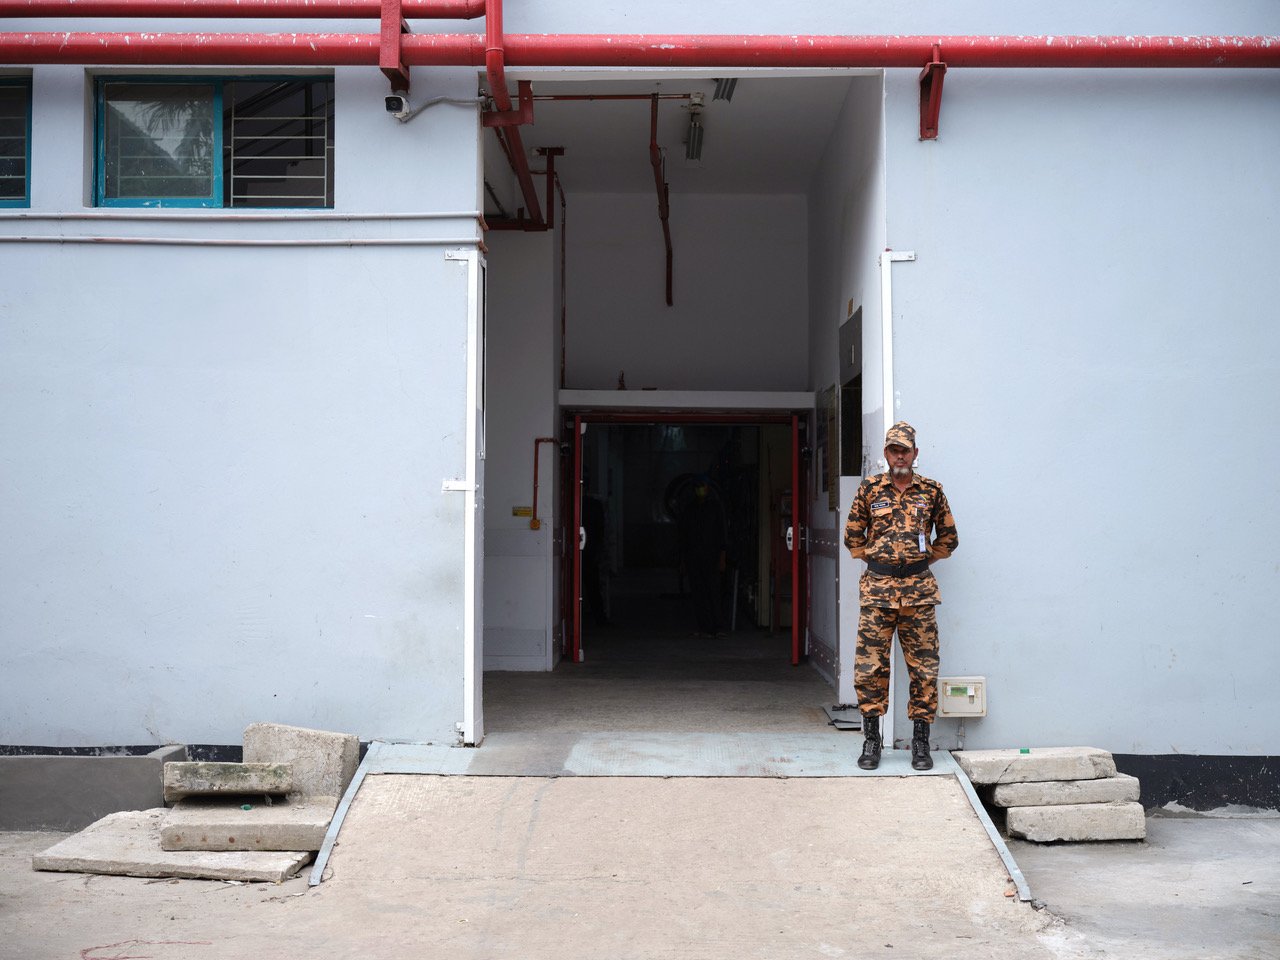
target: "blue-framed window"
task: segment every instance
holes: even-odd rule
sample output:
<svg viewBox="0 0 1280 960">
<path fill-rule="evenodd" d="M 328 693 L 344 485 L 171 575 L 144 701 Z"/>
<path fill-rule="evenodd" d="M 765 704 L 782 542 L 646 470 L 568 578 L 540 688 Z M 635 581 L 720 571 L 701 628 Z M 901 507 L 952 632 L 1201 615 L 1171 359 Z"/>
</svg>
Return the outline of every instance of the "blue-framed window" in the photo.
<svg viewBox="0 0 1280 960">
<path fill-rule="evenodd" d="M 267 77 L 235 78 L 108 77 L 97 80 L 95 202 L 101 206 L 225 207 L 333 207 L 334 102 L 332 78 Z"/>
<path fill-rule="evenodd" d="M 0 77 L 0 207 L 25 207 L 30 205 L 31 106 L 31 82 L 29 78 Z"/>
</svg>

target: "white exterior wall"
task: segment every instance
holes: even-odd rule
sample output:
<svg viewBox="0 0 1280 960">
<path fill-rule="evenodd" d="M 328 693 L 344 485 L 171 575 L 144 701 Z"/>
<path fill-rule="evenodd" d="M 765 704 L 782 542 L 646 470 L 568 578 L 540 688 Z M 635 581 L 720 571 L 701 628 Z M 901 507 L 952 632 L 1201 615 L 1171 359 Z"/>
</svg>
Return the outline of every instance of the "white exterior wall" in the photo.
<svg viewBox="0 0 1280 960">
<path fill-rule="evenodd" d="M 466 268 L 444 259 L 447 246 L 225 247 L 5 243 L 0 348 L 0 434 L 5 452 L 0 563 L 0 742 L 51 745 L 187 742 L 236 743 L 248 722 L 268 720 L 388 737 L 451 739 L 463 712 L 463 494 L 441 492 L 441 480 L 465 476 Z M 337 210 L 352 222 L 197 223 L 123 218 L 101 222 L 4 221 L 5 233 L 97 233 L 206 239 L 476 236 L 475 220 L 365 221 L 364 213 L 476 210 L 478 195 L 475 108 L 444 106 L 401 126 L 382 110 L 385 82 L 374 70 L 338 70 L 337 75 Z M 80 213 L 86 196 L 89 80 L 81 68 L 39 67 L 34 70 L 33 213 Z M 476 88 L 471 71 L 440 71 L 431 79 L 436 89 L 470 97 Z"/>
<path fill-rule="evenodd" d="M 919 428 L 923 472 L 944 481 L 957 518 L 961 549 L 940 567 L 944 673 L 987 675 L 991 715 L 967 728 L 971 746 L 1086 742 L 1125 753 L 1275 754 L 1280 730 L 1271 690 L 1280 656 L 1264 605 L 1277 589 L 1277 568 L 1269 546 L 1280 532 L 1275 412 L 1280 406 L 1280 334 L 1273 323 L 1280 255 L 1274 240 L 1280 195 L 1280 77 L 1274 72 L 966 72 L 948 76 L 939 141 L 919 144 L 914 74 L 892 70 L 888 79 L 889 244 L 918 251 L 919 261 L 894 268 L 897 412 Z"/>
<path fill-rule="evenodd" d="M 864 305 L 867 438 L 875 445 L 878 287 L 871 254 L 883 245 L 918 251 L 918 262 L 894 266 L 897 410 L 921 429 L 922 471 L 945 482 L 960 524 L 961 550 L 942 567 L 943 672 L 988 675 L 992 716 L 968 725 L 969 746 L 1087 742 L 1124 752 L 1275 753 L 1280 726 L 1265 685 L 1280 665 L 1262 604 L 1278 584 L 1266 543 L 1277 533 L 1275 331 L 1264 305 L 1275 302 L 1279 78 L 1274 71 L 954 71 L 947 76 L 939 142 L 919 143 L 916 70 L 889 71 L 885 109 L 885 206 L 845 216 L 859 192 L 836 167 L 860 155 L 843 126 L 806 198 L 673 198 L 678 328 L 663 328 L 661 235 L 653 197 L 571 197 L 569 318 L 570 386 L 612 388 L 621 367 L 631 387 L 663 386 L 673 343 L 700 357 L 677 371 L 699 389 L 818 389 L 833 378 L 827 351 L 849 296 Z M 463 476 L 465 273 L 436 247 L 226 249 L 5 245 L 0 329 L 0 429 L 5 451 L 0 564 L 0 742 L 66 744 L 170 740 L 235 742 L 247 721 L 271 719 L 391 737 L 449 737 L 462 713 L 462 495 L 439 493 L 441 479 Z M 602 4 L 538 0 L 506 10 L 509 32 L 1277 34 L 1280 8 L 1268 1 L 1033 5 L 986 2 L 864 3 L 833 21 L 830 5 Z M 461 235 L 471 222 L 362 222 L 360 213 L 471 210 L 478 202 L 477 126 L 469 108 L 437 107 L 405 127 L 386 118 L 376 69 L 338 70 L 338 208 L 355 222 L 253 227 L 285 236 Z M 84 209 L 89 142 L 85 70 L 35 68 L 32 211 Z M 716 277 L 754 279 L 766 264 L 797 280 L 786 319 L 754 290 L 688 284 L 708 243 Z M 475 71 L 414 71 L 418 89 L 472 96 Z M 797 232 L 719 252 L 760 218 Z M 608 317 L 636 337 L 620 363 L 593 322 Z M 1248 483 L 1232 498 L 1213 481 L 1238 451 Z M 649 223 L 630 249 L 609 251 L 617 221 Z M 167 234 L 246 236 L 243 225 L 166 226 Z M 808 261 L 817 235 L 839 244 L 839 260 Z M 750 345 L 735 310 L 762 306 Z M 506 509 L 490 465 L 491 517 Z M 1124 486 L 1106 473 L 1119 462 L 1138 477 Z M 821 197 L 833 188 L 840 197 L 839 227 Z M 555 404 L 539 394 L 528 430 Z M 688 341 L 695 320 L 710 339 Z"/>
</svg>

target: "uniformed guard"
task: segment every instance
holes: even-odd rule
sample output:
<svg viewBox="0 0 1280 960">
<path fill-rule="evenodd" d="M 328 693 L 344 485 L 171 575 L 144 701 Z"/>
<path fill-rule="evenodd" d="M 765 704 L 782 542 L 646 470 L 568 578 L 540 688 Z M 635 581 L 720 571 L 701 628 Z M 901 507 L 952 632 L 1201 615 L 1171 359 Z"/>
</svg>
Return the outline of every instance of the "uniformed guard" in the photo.
<svg viewBox="0 0 1280 960">
<path fill-rule="evenodd" d="M 857 765 L 864 770 L 878 767 L 883 745 L 879 719 L 887 709 L 893 634 L 896 630 L 910 679 L 909 717 L 913 721 L 912 766 L 919 771 L 931 769 L 929 729 L 937 709 L 938 637 L 935 608 L 940 601 L 938 585 L 929 565 L 950 555 L 958 546 L 957 528 L 941 484 L 913 472 L 917 451 L 915 428 L 902 420 L 887 430 L 884 453 L 889 470 L 862 480 L 849 512 L 843 540 L 852 557 L 866 561 L 867 568 L 860 580 L 860 613 L 855 672 L 855 686 L 863 719 L 864 745 Z"/>
</svg>

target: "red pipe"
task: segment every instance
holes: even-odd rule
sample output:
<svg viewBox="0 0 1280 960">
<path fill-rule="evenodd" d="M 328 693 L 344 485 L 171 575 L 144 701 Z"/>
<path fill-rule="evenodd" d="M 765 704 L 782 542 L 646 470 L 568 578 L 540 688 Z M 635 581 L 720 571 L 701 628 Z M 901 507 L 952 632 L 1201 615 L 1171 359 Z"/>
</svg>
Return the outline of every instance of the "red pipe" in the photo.
<svg viewBox="0 0 1280 960">
<path fill-rule="evenodd" d="M 560 368 L 559 387 L 564 390 L 566 383 L 566 346 L 567 290 L 566 285 L 567 263 L 567 209 L 565 196 L 558 174 L 554 179 L 560 202 L 560 335 L 561 342 L 560 353 Z"/>
<path fill-rule="evenodd" d="M 502 0 L 486 0 L 485 13 L 484 63 L 491 95 L 499 113 L 506 113 L 512 111 L 512 103 L 506 83 L 504 61 L 503 13 Z M 529 167 L 527 154 L 518 127 L 514 124 L 505 126 L 510 156 L 514 161 L 513 166 L 529 215 L 536 224 L 543 222 L 537 194 Z M 406 44 L 404 56 L 409 57 L 409 48 Z"/>
<path fill-rule="evenodd" d="M 80 33 L 0 33 L 0 62 L 36 64 L 44 63 L 178 65 L 233 65 L 378 66 L 380 34 L 200 34 Z M 409 62 L 409 50 L 405 47 L 405 62 Z M 470 58 L 457 65 L 469 65 Z"/>
<path fill-rule="evenodd" d="M 410 34 L 402 39 L 406 66 L 485 65 L 501 108 L 509 109 L 510 97 L 505 88 L 504 66 L 577 66 L 816 67 L 918 68 L 932 59 L 935 44 L 949 67 L 1086 68 L 1272 68 L 1280 66 L 1280 37 L 890 36 L 503 35 L 489 19 L 485 38 L 472 34 Z M 369 34 L 33 33 L 0 33 L 0 63 L 48 63 L 190 65 L 378 65 L 378 36 Z"/>
<path fill-rule="evenodd" d="M 541 526 L 541 521 L 538 515 L 539 463 L 539 446 L 545 443 L 558 444 L 557 437 L 537 437 L 534 442 L 533 496 L 532 501 L 532 514 L 529 524 L 530 530 L 538 530 Z"/>
<path fill-rule="evenodd" d="M 380 17 L 380 0 L 0 0 L 0 18 L 55 18 L 62 17 L 107 18 L 195 18 L 364 19 Z M 485 0 L 402 0 L 402 14 L 409 19 L 475 19 L 485 14 Z"/>
<path fill-rule="evenodd" d="M 673 273 L 673 257 L 669 221 L 669 190 L 663 176 L 661 151 L 657 142 L 658 95 L 654 94 L 651 101 L 651 136 L 649 145 L 650 161 L 653 169 L 658 201 L 658 210 L 663 232 L 665 248 L 666 283 L 665 290 L 667 306 L 673 305 L 672 277 Z"/>
<path fill-rule="evenodd" d="M 997 36 L 884 36 L 512 35 L 506 38 L 507 63 L 520 66 L 745 66 L 920 67 L 932 58 L 934 44 L 940 45 L 943 59 L 952 67 L 1280 67 L 1280 37 Z"/>
<path fill-rule="evenodd" d="M 646 100 L 656 98 L 660 100 L 675 99 L 687 100 L 691 99 L 692 94 L 595 94 L 573 95 L 556 94 L 552 95 L 537 95 L 531 98 L 535 101 L 613 101 Z"/>
</svg>

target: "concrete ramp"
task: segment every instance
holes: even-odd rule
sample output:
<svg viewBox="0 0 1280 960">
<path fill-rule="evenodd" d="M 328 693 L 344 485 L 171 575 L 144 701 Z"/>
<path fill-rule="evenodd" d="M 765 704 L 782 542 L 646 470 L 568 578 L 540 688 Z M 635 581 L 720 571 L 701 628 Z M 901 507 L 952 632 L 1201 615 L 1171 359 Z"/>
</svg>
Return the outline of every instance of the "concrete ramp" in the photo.
<svg viewBox="0 0 1280 960">
<path fill-rule="evenodd" d="M 1051 920 L 1017 898 L 1008 872 L 956 776 L 876 777 L 653 777 L 409 775 L 368 774 L 351 803 L 322 889 L 325 899 L 361 916 L 367 933 L 366 955 L 447 955 L 454 958 L 645 958 L 910 957 L 990 956 L 1015 960 L 1052 957 L 1037 935 Z M 312 941 L 327 942 L 326 924 L 342 921 L 318 915 Z"/>
</svg>

